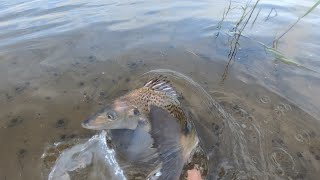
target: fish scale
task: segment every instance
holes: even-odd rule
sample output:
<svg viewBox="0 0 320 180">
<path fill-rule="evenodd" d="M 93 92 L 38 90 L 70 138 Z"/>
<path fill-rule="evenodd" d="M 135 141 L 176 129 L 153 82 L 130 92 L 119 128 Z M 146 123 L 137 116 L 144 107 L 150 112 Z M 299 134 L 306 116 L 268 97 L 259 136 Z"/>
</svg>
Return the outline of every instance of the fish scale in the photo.
<svg viewBox="0 0 320 180">
<path fill-rule="evenodd" d="M 175 99 L 173 99 L 177 97 L 171 97 L 162 92 L 155 91 L 154 89 L 147 87 L 143 87 L 141 88 L 133 91 L 121 98 L 122 101 L 126 101 L 137 106 L 137 108 L 143 111 L 143 113 L 147 113 L 149 112 L 152 105 L 160 107 L 168 111 L 173 117 L 177 118 L 178 121 L 180 125 L 185 126 L 188 122 L 187 118 L 181 107 L 179 102 Z"/>
</svg>

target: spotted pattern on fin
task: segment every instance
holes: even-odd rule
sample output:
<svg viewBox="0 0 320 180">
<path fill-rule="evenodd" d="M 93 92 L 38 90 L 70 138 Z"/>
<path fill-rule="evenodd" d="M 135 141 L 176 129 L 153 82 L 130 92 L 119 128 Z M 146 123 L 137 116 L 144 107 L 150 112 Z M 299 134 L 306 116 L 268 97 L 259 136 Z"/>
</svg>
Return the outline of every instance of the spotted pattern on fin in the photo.
<svg viewBox="0 0 320 180">
<path fill-rule="evenodd" d="M 171 85 L 169 80 L 167 80 L 165 76 L 161 75 L 154 78 L 153 78 L 147 82 L 144 86 L 145 87 L 147 87 L 153 89 L 153 90 L 163 92 L 169 95 L 176 97 L 178 97 L 178 95 L 174 88 Z"/>
</svg>

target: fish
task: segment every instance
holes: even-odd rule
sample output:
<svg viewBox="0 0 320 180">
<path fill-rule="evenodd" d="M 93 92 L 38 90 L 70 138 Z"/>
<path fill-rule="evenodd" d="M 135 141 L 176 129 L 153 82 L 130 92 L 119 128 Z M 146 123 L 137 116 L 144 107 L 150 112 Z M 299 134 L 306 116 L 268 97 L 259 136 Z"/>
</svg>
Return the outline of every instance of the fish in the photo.
<svg viewBox="0 0 320 180">
<path fill-rule="evenodd" d="M 114 99 L 110 105 L 105 107 L 82 122 L 82 126 L 87 129 L 96 130 L 128 129 L 133 130 L 139 129 L 142 127 L 143 131 L 152 134 L 156 138 L 155 141 L 159 147 L 160 143 L 165 147 L 171 147 L 164 144 L 171 142 L 164 142 L 158 139 L 160 136 L 158 132 L 162 132 L 165 127 L 159 128 L 161 121 L 165 121 L 169 119 L 174 120 L 178 125 L 179 129 L 177 130 L 179 135 L 178 140 L 175 144 L 177 152 L 181 152 L 182 165 L 189 161 L 192 154 L 198 145 L 199 141 L 195 127 L 179 100 L 178 94 L 166 77 L 167 76 L 159 76 L 151 79 L 141 87 L 133 90 L 124 95 Z M 143 143 L 137 138 L 131 138 L 136 140 L 134 143 L 138 144 Z M 162 148 L 164 152 L 167 148 Z M 178 137 L 172 137 L 176 139 Z"/>
<path fill-rule="evenodd" d="M 179 179 L 182 170 L 184 165 L 183 155 L 180 143 L 181 136 L 180 129 L 179 125 L 173 116 L 169 114 L 166 110 L 156 106 L 151 106 L 150 111 L 150 121 L 152 126 L 157 128 L 152 128 L 150 133 L 154 140 L 156 145 L 159 152 L 159 156 L 161 164 L 154 171 L 149 174 L 147 179 L 154 180 L 163 180 L 168 179 L 172 180 Z"/>
</svg>

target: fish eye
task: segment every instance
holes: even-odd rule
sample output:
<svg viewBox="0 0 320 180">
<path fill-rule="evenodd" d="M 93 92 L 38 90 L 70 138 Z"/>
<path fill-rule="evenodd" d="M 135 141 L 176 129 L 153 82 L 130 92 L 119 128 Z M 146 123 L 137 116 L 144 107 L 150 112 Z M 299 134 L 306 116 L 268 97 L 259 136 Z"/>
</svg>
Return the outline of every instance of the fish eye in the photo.
<svg viewBox="0 0 320 180">
<path fill-rule="evenodd" d="M 116 118 L 116 113 L 112 111 L 108 111 L 106 114 L 108 119 L 111 120 L 115 120 Z"/>
<path fill-rule="evenodd" d="M 133 114 L 137 116 L 140 115 L 140 111 L 136 108 L 134 109 L 133 110 Z"/>
</svg>

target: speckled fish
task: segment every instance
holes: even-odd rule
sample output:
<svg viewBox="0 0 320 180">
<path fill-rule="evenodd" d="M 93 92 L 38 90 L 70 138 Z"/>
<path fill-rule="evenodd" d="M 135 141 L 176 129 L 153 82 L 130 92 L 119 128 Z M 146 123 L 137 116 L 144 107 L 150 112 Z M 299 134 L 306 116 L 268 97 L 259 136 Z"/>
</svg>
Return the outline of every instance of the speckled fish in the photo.
<svg viewBox="0 0 320 180">
<path fill-rule="evenodd" d="M 162 120 L 161 117 L 167 118 L 167 115 L 159 115 L 159 107 L 166 112 L 176 121 L 180 128 L 179 137 L 179 143 L 178 148 L 182 155 L 183 163 L 187 162 L 191 154 L 199 142 L 194 126 L 184 111 L 178 99 L 178 95 L 169 82 L 163 75 L 150 80 L 142 87 L 134 90 L 114 100 L 110 107 L 106 107 L 99 112 L 90 117 L 81 124 L 84 128 L 97 130 L 106 129 L 136 129 L 139 125 L 143 124 L 144 130 L 151 133 L 156 136 L 160 136 L 157 134 L 165 128 L 159 129 Z M 170 142 L 158 141 L 159 146 L 165 146 Z M 159 121 L 157 126 L 156 124 L 151 122 Z M 157 113 L 153 113 L 154 109 Z M 152 108 L 157 106 L 158 108 Z M 177 138 L 176 136 L 171 138 Z"/>
</svg>

